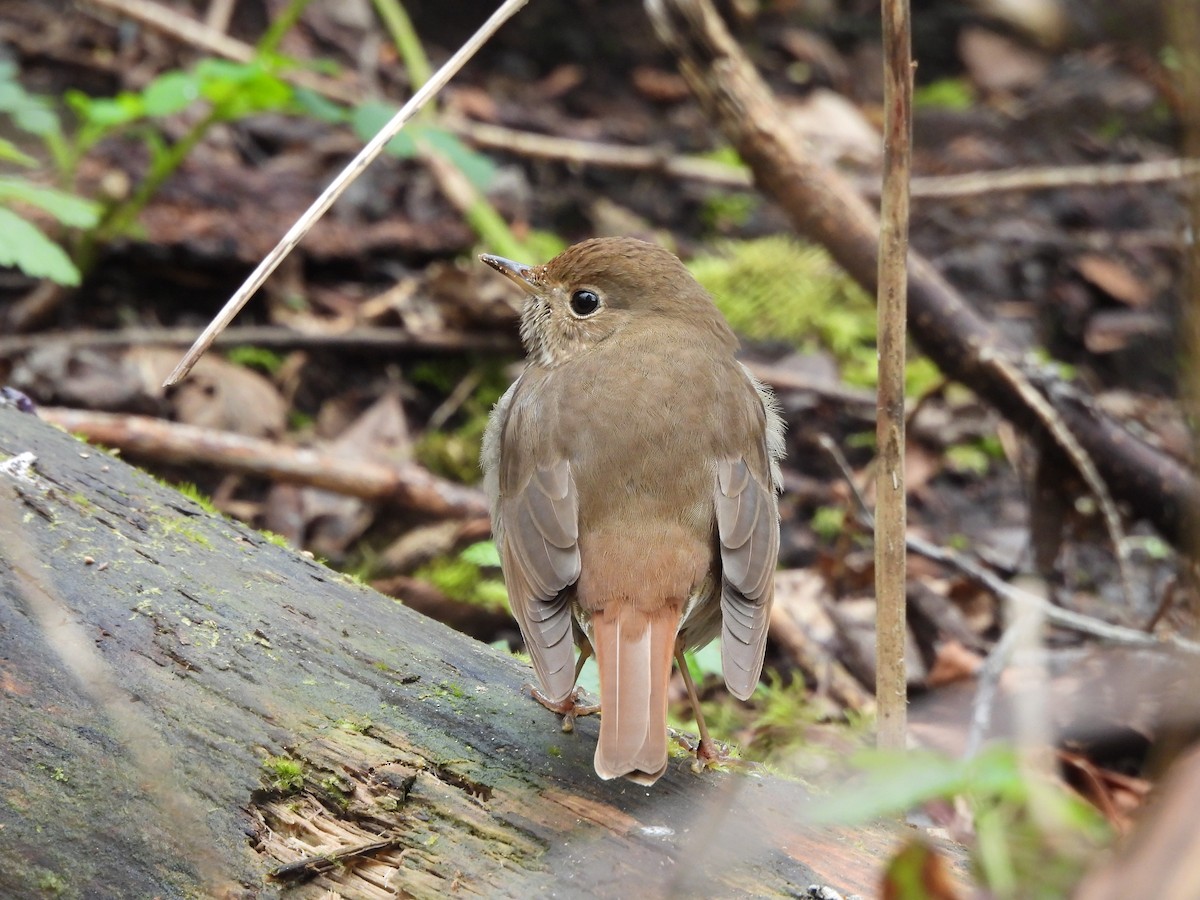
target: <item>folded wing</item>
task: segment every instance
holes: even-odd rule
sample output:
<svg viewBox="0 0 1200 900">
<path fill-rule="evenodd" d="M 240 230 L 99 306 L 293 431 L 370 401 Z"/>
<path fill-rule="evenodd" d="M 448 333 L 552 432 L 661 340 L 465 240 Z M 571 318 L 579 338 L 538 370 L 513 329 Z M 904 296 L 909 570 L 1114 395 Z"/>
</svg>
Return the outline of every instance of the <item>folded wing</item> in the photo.
<svg viewBox="0 0 1200 900">
<path fill-rule="evenodd" d="M 744 458 L 718 461 L 715 500 L 722 568 L 721 608 L 722 612 L 721 648 L 724 677 L 728 690 L 739 699 L 747 699 L 757 684 L 762 667 L 779 545 L 779 522 L 773 486 L 768 483 L 769 474 L 757 478 Z"/>
<path fill-rule="evenodd" d="M 578 501 L 568 461 L 562 460 L 536 469 L 525 484 L 498 501 L 503 529 L 496 535 L 511 606 L 519 624 L 543 690 L 549 700 L 557 702 L 566 698 L 574 686 L 574 646 L 568 588 L 575 583 L 581 570 L 578 543 Z"/>
</svg>

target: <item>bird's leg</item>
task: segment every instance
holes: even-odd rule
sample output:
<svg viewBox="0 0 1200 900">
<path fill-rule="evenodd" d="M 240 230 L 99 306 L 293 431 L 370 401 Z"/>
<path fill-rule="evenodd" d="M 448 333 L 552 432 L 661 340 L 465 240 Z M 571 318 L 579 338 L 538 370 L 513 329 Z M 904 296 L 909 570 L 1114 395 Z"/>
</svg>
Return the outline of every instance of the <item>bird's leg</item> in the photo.
<svg viewBox="0 0 1200 900">
<path fill-rule="evenodd" d="M 600 705 L 588 705 L 581 703 L 583 693 L 582 688 L 575 687 L 564 700 L 558 702 L 550 701 L 537 687 L 531 687 L 531 693 L 534 699 L 551 711 L 563 716 L 562 731 L 568 733 L 573 731 L 576 717 L 593 714 L 600 712 Z M 591 644 L 585 642 L 581 648 L 574 675 L 573 683 L 577 681 L 586 662 L 592 653 Z"/>
<path fill-rule="evenodd" d="M 683 679 L 693 710 L 699 732 L 699 742 L 696 748 L 696 767 L 701 768 L 726 761 L 727 755 L 710 737 L 701 708 L 697 692 L 688 668 L 682 643 L 676 643 L 675 659 Z"/>
</svg>

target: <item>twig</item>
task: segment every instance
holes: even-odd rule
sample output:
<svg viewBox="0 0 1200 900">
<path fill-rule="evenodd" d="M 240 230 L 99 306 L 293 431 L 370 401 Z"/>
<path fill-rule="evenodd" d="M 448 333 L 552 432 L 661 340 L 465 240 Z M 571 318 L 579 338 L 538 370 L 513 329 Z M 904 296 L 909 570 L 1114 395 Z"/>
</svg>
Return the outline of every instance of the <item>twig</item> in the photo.
<svg viewBox="0 0 1200 900">
<path fill-rule="evenodd" d="M 734 188 L 752 188 L 752 174 L 744 168 L 679 154 L 663 149 L 564 138 L 447 116 L 440 124 L 479 147 L 564 163 L 659 172 L 669 176 Z M 916 199 L 949 199 L 995 193 L 1081 188 L 1105 188 L 1185 180 L 1200 176 L 1200 161 L 1173 158 L 1138 162 L 1055 167 L 1036 167 L 975 172 L 948 176 L 912 176 L 909 195 Z M 856 188 L 867 197 L 880 195 L 878 179 L 855 179 Z"/>
<path fill-rule="evenodd" d="M 387 503 L 433 517 L 454 518 L 480 518 L 488 515 L 488 507 L 482 491 L 442 479 L 413 463 L 387 465 L 318 450 L 294 447 L 266 440 L 148 417 L 63 408 L 41 408 L 38 416 L 88 440 L 157 462 L 176 464 L 201 464 L 271 479 L 308 485 L 368 500 Z"/>
<path fill-rule="evenodd" d="M 310 332 L 285 326 L 258 325 L 229 327 L 214 339 L 214 346 L 227 347 L 247 345 L 278 348 L 312 348 L 336 350 L 372 350 L 454 353 L 469 351 L 511 352 L 520 348 L 515 329 L 485 333 L 443 331 L 423 333 L 401 328 L 354 328 L 343 331 Z M 158 345 L 188 346 L 195 338 L 194 328 L 125 328 L 117 330 L 77 330 L 26 335 L 0 336 L 0 359 L 46 346 L 85 347 L 89 348 Z"/>
<path fill-rule="evenodd" d="M 872 696 L 846 668 L 812 637 L 793 615 L 784 601 L 778 595 L 770 613 L 770 637 L 788 657 L 793 664 L 816 684 L 819 692 L 828 694 L 831 700 L 843 707 L 859 712 L 871 711 L 876 705 Z"/>
<path fill-rule="evenodd" d="M 976 690 L 972 705 L 972 714 L 963 756 L 969 759 L 977 754 L 990 724 L 995 706 L 994 700 L 1002 674 L 1007 667 L 1018 642 L 1017 622 L 1010 623 L 992 649 L 976 676 Z"/>
<path fill-rule="evenodd" d="M 981 348 L 981 361 L 990 366 L 1020 394 L 1029 406 L 1039 417 L 1052 438 L 1080 474 L 1098 502 L 1117 560 L 1125 603 L 1132 609 L 1134 594 L 1129 564 L 1129 550 L 1118 511 L 1106 484 L 1100 475 L 1091 457 L 1081 445 L 1052 404 L 1033 386 L 1028 377 L 1000 353 L 993 352 L 988 348 Z"/>
<path fill-rule="evenodd" d="M 381 152 L 386 145 L 420 109 L 426 105 L 479 49 L 500 26 L 526 4 L 527 0 L 506 0 L 502 5 L 458 51 L 411 98 L 330 184 L 288 231 L 278 244 L 262 261 L 196 341 L 165 381 L 166 387 L 175 384 L 186 375 L 211 344 L 216 335 L 225 328 L 241 308 L 333 203 Z"/>
<path fill-rule="evenodd" d="M 985 567 L 960 552 L 939 546 L 916 536 L 908 535 L 905 540 L 908 550 L 930 560 L 952 568 L 984 587 L 1002 600 L 1037 604 L 1044 608 L 1047 620 L 1053 625 L 1096 637 L 1117 644 L 1144 647 L 1169 647 L 1200 656 L 1200 643 L 1174 635 L 1155 636 L 1140 630 L 1112 624 L 1058 607 L 1030 592 L 1010 584 Z M 858 519 L 864 528 L 873 528 L 873 515 L 854 479 L 853 473 L 841 451 L 827 435 L 820 435 L 817 443 L 829 453 L 849 486 L 859 512 Z"/>
<path fill-rule="evenodd" d="M 307 879 L 328 871 L 345 860 L 384 850 L 389 850 L 401 844 L 401 837 L 393 835 L 371 842 L 347 846 L 312 855 L 277 866 L 268 873 L 267 878 L 272 881 L 294 882 Z"/>
<path fill-rule="evenodd" d="M 736 188 L 752 188 L 753 182 L 750 171 L 718 162 L 679 155 L 667 150 L 564 138 L 447 116 L 439 124 L 478 146 L 532 157 L 578 164 L 655 171 L 674 177 Z M 1139 162 L 985 171 L 946 176 L 913 176 L 909 191 L 913 198 L 927 199 L 967 197 L 990 193 L 1109 187 L 1177 181 L 1200 177 L 1200 160 L 1174 158 Z M 254 58 L 255 48 L 212 27 L 147 0 L 82 0 L 85 4 L 108 9 L 151 27 L 172 38 L 221 57 L 246 62 Z M 281 73 L 285 79 L 335 100 L 351 104 L 361 101 L 361 90 L 303 70 Z M 862 179 L 855 183 L 862 194 L 875 197 L 880 193 L 877 179 Z"/>
<path fill-rule="evenodd" d="M 472 121 L 455 116 L 445 116 L 440 124 L 479 147 L 530 157 L 584 165 L 658 172 L 674 177 L 704 182 L 722 186 L 748 189 L 752 187 L 751 175 L 747 169 L 704 159 L 678 155 L 667 149 L 624 145 L 565 138 Z"/>
<path fill-rule="evenodd" d="M 1017 169 L 971 173 L 959 175 L 915 177 L 912 181 L 913 197 L 930 198 L 952 198 L 992 193 L 1049 190 L 1082 187 L 1113 187 L 1184 180 L 1200 177 L 1200 160 L 1174 158 L 1126 164 L 1109 164 Z"/>
</svg>

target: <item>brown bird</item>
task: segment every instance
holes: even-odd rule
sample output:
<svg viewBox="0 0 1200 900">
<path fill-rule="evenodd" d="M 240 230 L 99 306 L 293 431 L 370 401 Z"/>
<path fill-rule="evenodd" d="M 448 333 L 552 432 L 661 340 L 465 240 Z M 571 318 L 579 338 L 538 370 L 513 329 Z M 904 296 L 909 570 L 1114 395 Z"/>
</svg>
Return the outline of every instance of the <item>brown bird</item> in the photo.
<svg viewBox="0 0 1200 900">
<path fill-rule="evenodd" d="M 736 359 L 737 339 L 710 297 L 673 254 L 658 246 L 629 238 L 604 238 L 576 244 L 543 266 L 532 267 L 486 254 L 480 258 L 530 292 L 523 309 L 520 330 L 529 358 L 526 369 L 496 405 L 484 439 L 482 458 L 494 529 L 509 597 L 541 685 L 540 702 L 569 718 L 595 710 L 577 705 L 576 679 L 587 656 L 594 652 L 600 672 L 601 727 L 594 763 L 600 778 L 624 777 L 649 785 L 667 769 L 667 691 L 673 658 L 678 660 L 702 736 L 696 753 L 702 762 L 716 758 L 683 657 L 684 649 L 703 646 L 720 633 L 724 681 L 733 695 L 746 700 L 757 685 L 763 660 L 779 541 L 777 501 L 784 430 L 773 397 Z"/>
</svg>

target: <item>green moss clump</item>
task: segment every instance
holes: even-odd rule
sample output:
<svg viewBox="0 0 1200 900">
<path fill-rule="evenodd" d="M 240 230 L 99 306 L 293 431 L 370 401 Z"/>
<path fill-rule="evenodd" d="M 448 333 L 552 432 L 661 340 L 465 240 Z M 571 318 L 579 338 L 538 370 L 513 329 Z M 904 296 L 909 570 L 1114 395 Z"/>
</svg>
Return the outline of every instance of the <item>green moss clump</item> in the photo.
<svg viewBox="0 0 1200 900">
<path fill-rule="evenodd" d="M 57 897 L 64 893 L 67 889 L 68 885 L 65 879 L 53 871 L 43 869 L 37 871 L 36 885 L 38 890 L 44 895 Z"/>
<path fill-rule="evenodd" d="M 509 609 L 506 589 L 502 580 L 495 572 L 500 563 L 493 542 L 486 541 L 468 547 L 456 556 L 437 558 L 416 571 L 415 577 L 433 585 L 445 595 L 456 600 L 481 606 L 488 609 L 505 611 Z"/>
<path fill-rule="evenodd" d="M 206 512 L 215 516 L 221 516 L 220 511 L 216 507 L 209 496 L 203 493 L 194 483 L 187 482 L 183 482 L 174 486 L 178 491 L 193 501 Z"/>
<path fill-rule="evenodd" d="M 269 785 L 272 789 L 287 793 L 293 793 L 300 790 L 304 784 L 304 768 L 302 762 L 286 757 L 271 756 L 266 758 L 262 765 L 266 772 Z"/>
<path fill-rule="evenodd" d="M 822 348 L 836 357 L 846 383 L 873 388 L 877 380 L 875 304 L 823 249 L 799 243 L 788 236 L 773 236 L 754 240 L 722 242 L 714 254 L 697 257 L 688 265 L 694 276 L 712 295 L 734 330 L 754 340 L 782 340 L 809 352 Z M 935 366 L 924 358 L 911 359 L 906 386 L 910 394 L 919 394 L 941 379 Z"/>
<path fill-rule="evenodd" d="M 842 532 L 846 523 L 846 511 L 844 507 L 820 506 L 815 511 L 809 525 L 815 533 L 826 541 L 834 541 Z"/>
<path fill-rule="evenodd" d="M 413 450 L 417 460 L 435 473 L 459 482 L 471 484 L 478 482 L 482 475 L 479 464 L 480 447 L 490 412 L 509 385 L 509 379 L 498 364 L 487 364 L 473 376 L 469 373 L 455 377 L 452 371 L 426 363 L 409 374 L 415 385 L 425 384 L 437 389 L 439 393 L 450 393 L 464 377 L 477 377 L 478 384 L 451 420 L 458 422 L 456 426 L 428 430 L 417 441 Z"/>
</svg>

